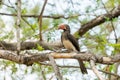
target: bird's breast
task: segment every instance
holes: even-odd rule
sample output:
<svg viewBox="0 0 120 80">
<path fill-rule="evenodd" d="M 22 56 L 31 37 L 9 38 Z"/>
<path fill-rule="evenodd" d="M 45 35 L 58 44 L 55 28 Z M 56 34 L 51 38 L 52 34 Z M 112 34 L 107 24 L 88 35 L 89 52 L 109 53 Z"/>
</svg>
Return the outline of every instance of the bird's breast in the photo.
<svg viewBox="0 0 120 80">
<path fill-rule="evenodd" d="M 72 51 L 77 51 L 73 44 L 68 40 L 65 40 L 64 38 L 63 43 L 64 46 L 67 50 Z"/>
</svg>

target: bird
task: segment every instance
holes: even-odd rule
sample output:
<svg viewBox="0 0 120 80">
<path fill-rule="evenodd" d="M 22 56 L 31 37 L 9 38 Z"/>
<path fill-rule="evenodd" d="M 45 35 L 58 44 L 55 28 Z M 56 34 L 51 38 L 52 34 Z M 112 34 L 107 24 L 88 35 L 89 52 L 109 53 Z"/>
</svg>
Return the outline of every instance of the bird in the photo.
<svg viewBox="0 0 120 80">
<path fill-rule="evenodd" d="M 75 52 L 79 53 L 80 52 L 80 48 L 78 42 L 78 40 L 71 34 L 70 33 L 70 28 L 68 24 L 62 24 L 58 26 L 58 30 L 59 29 L 63 30 L 63 32 L 61 36 L 61 41 L 63 45 L 68 51 L 69 52 L 75 51 Z M 79 63 L 81 71 L 83 74 L 87 74 L 87 70 L 82 60 L 81 59 L 77 59 Z"/>
</svg>

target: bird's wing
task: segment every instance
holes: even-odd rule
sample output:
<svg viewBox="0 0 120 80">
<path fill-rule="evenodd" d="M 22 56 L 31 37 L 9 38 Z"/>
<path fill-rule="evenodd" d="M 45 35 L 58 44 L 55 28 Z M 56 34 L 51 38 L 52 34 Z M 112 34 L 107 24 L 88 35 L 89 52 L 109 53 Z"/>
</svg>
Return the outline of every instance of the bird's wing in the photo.
<svg viewBox="0 0 120 80">
<path fill-rule="evenodd" d="M 69 39 L 70 41 L 75 47 L 77 51 L 80 51 L 79 45 L 77 39 L 75 39 L 75 37 L 73 35 L 69 34 L 67 34 L 68 41 Z"/>
</svg>

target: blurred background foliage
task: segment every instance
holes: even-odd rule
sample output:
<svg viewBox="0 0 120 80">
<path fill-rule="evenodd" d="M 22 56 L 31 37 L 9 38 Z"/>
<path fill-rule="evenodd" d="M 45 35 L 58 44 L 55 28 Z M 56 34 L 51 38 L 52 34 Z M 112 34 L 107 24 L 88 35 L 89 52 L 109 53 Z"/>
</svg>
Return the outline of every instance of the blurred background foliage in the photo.
<svg viewBox="0 0 120 80">
<path fill-rule="evenodd" d="M 110 20 L 106 18 L 106 22 L 97 26 L 90 30 L 85 34 L 81 37 L 79 36 L 77 32 L 81 27 L 81 25 L 85 24 L 100 15 L 107 13 L 119 5 L 120 5 L 120 0 L 70 0 L 48 0 L 46 7 L 43 14 L 42 29 L 43 40 L 49 42 L 60 41 L 60 36 L 61 32 L 57 30 L 57 26 L 62 23 L 64 23 L 69 24 L 71 28 L 71 32 L 75 37 L 79 38 L 80 47 L 82 51 L 90 51 L 95 54 L 108 56 L 118 54 L 120 50 L 120 38 L 120 32 L 119 34 L 120 28 L 120 17 L 116 18 L 114 18 L 111 22 Z M 22 64 L 17 64 L 13 62 L 1 59 L 0 62 L 0 75 L 0 80 L 27 80 L 29 76 L 34 76 L 34 78 L 29 79 L 32 80 L 40 80 L 42 76 L 45 80 L 49 80 L 51 79 L 50 78 L 54 79 L 50 75 L 55 76 L 52 67 L 43 65 L 36 63 L 31 66 L 21 65 Z M 2 41 L 15 42 L 16 40 L 16 23 L 17 17 L 15 16 L 6 15 L 2 15 L 2 13 L 11 14 L 17 14 L 16 2 L 18 1 L 14 0 L 0 0 L 0 40 Z M 38 17 L 22 17 L 21 20 L 21 41 L 30 41 L 39 40 L 39 30 Z M 21 11 L 22 15 L 30 15 L 39 16 L 44 0 L 21 0 L 22 2 Z M 82 76 L 79 72 L 79 69 L 66 68 L 62 68 L 61 71 L 63 75 L 65 75 L 66 80 L 90 80 L 88 77 L 91 77 L 91 80 L 98 80 L 97 78 L 92 76 L 95 74 L 90 74 L 87 76 Z M 97 67 L 102 70 L 106 70 L 106 69 L 110 72 L 112 72 L 120 73 L 120 71 L 118 72 L 117 71 L 119 67 L 119 66 L 112 65 L 108 67 L 108 66 L 100 64 Z M 78 76 L 74 73 L 79 73 L 81 77 L 83 77 L 80 79 L 76 79 L 78 78 L 67 77 L 73 75 Z M 45 51 L 39 44 L 37 50 L 41 51 Z M 86 63 L 86 66 L 89 67 L 89 63 Z M 64 59 L 62 62 L 66 65 L 70 64 L 65 64 L 65 63 Z M 49 16 L 52 18 L 46 17 L 44 16 Z M 64 16 L 60 18 L 59 18 L 59 16 Z M 58 17 L 58 18 L 55 19 L 54 17 Z M 76 17 L 71 17 L 69 16 L 74 16 Z M 80 15 L 79 16 L 75 16 L 76 15 Z"/>
</svg>

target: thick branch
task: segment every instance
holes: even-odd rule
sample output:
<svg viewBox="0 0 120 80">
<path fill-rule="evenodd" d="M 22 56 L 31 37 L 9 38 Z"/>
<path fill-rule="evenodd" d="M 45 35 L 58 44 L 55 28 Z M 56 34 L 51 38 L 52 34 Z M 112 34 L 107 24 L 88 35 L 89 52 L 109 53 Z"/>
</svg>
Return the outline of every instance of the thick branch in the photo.
<svg viewBox="0 0 120 80">
<path fill-rule="evenodd" d="M 120 55 L 112 56 L 114 57 L 109 57 L 99 56 L 88 53 L 83 53 L 85 54 L 81 53 L 80 54 L 76 54 L 72 53 L 74 54 L 70 53 L 72 54 L 68 53 L 53 53 L 53 52 L 49 54 L 47 53 L 45 53 L 41 54 L 43 53 L 38 54 L 37 52 L 37 54 L 33 53 L 33 55 L 26 55 L 28 56 L 24 55 L 17 55 L 14 53 L 10 51 L 0 50 L 0 58 L 5 59 L 16 62 L 22 64 L 30 65 L 34 63 L 35 62 L 37 62 L 42 61 L 40 62 L 44 61 L 48 61 L 49 60 L 48 56 L 50 55 L 54 57 L 56 59 L 64 59 L 62 58 L 67 59 L 75 59 L 79 58 L 84 61 L 90 61 L 93 56 L 94 58 L 96 62 L 96 63 L 109 64 L 114 64 L 116 62 L 120 62 Z"/>
<path fill-rule="evenodd" d="M 98 71 L 95 67 L 95 63 L 93 62 L 95 61 L 97 63 L 108 64 L 112 64 L 116 62 L 120 62 L 120 55 L 115 56 L 111 57 L 102 57 L 98 56 L 88 53 L 75 54 L 73 53 L 74 54 L 66 53 L 55 53 L 53 52 L 49 54 L 47 53 L 35 53 L 37 54 L 33 53 L 31 56 L 31 53 L 26 56 L 26 54 L 22 55 L 17 55 L 14 53 L 9 51 L 1 50 L 0 51 L 0 58 L 16 62 L 20 64 L 32 65 L 34 62 L 39 62 L 37 63 L 50 60 L 52 64 L 53 68 L 58 70 L 58 68 L 56 64 L 54 64 L 55 62 L 53 59 L 53 58 L 58 59 L 64 58 L 67 59 L 65 58 L 69 59 L 67 58 L 72 59 L 77 59 L 79 58 L 84 61 L 90 61 L 91 65 L 92 68 L 95 73 L 100 80 L 104 80 L 101 76 Z M 58 79 L 62 80 L 62 77 L 58 71 L 54 70 L 55 71 L 56 71 L 57 78 L 60 78 Z M 91 60 L 93 60 L 93 59 L 94 58 L 94 61 Z"/>
<path fill-rule="evenodd" d="M 81 26 L 81 27 L 78 32 L 79 32 L 80 37 L 81 36 L 85 34 L 86 32 L 94 27 L 103 23 L 109 19 L 109 20 L 113 20 L 112 19 L 119 16 L 120 14 L 120 4 L 118 7 L 114 9 L 111 13 L 107 13 L 99 16 L 96 18 Z"/>
<path fill-rule="evenodd" d="M 32 49 L 36 49 L 38 44 L 44 48 L 45 50 L 49 49 L 50 50 L 58 49 L 62 47 L 63 47 L 61 43 L 62 42 L 54 42 L 54 45 L 53 43 L 49 43 L 41 41 L 33 41 L 35 42 L 29 41 L 31 42 L 21 42 L 21 50 L 27 50 Z M 0 45 L 1 49 L 8 50 L 16 51 L 17 49 L 17 43 L 7 43 L 3 41 L 0 41 Z"/>
</svg>

